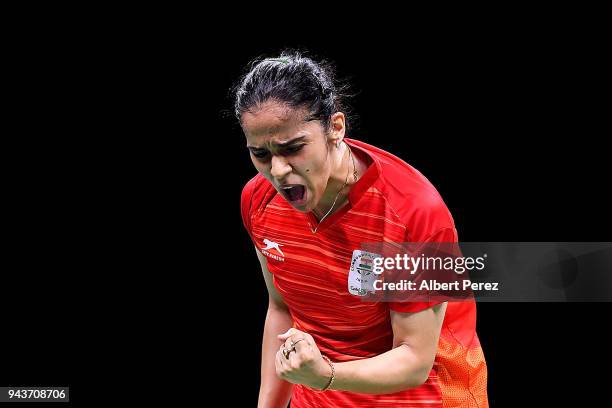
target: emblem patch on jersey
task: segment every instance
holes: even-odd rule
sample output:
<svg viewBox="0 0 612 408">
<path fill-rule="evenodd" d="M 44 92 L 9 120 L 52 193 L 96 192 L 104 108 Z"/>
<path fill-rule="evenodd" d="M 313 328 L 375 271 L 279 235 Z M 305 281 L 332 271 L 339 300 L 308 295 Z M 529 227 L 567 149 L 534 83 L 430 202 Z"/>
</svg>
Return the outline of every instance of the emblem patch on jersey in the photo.
<svg viewBox="0 0 612 408">
<path fill-rule="evenodd" d="M 360 296 L 364 296 L 369 292 L 375 293 L 374 292 L 373 282 L 379 277 L 373 272 L 373 259 L 381 257 L 381 255 L 361 250 L 354 250 L 352 256 L 348 279 L 348 291 L 353 295 Z"/>
<path fill-rule="evenodd" d="M 284 254 L 280 247 L 285 245 L 270 240 L 264 237 L 263 242 L 265 246 L 261 248 L 261 253 L 266 256 L 281 262 L 285 260 L 284 258 Z"/>
</svg>

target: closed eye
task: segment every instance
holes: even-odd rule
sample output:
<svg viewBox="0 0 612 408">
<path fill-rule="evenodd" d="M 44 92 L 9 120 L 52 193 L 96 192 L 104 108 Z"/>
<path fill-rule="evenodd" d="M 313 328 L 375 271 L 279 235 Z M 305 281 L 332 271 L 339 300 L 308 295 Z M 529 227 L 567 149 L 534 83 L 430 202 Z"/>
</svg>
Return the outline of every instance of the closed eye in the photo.
<svg viewBox="0 0 612 408">
<path fill-rule="evenodd" d="M 285 153 L 289 153 L 290 154 L 295 153 L 301 150 L 302 149 L 304 145 L 302 143 L 301 145 L 297 145 L 288 147 L 287 146 L 284 150 Z"/>
<path fill-rule="evenodd" d="M 268 154 L 269 152 L 266 150 L 251 150 L 251 152 L 255 157 L 260 158 L 265 158 Z"/>
<path fill-rule="evenodd" d="M 289 146 L 282 148 L 281 152 L 279 152 L 283 155 L 291 155 L 296 153 L 300 151 L 304 147 L 304 143 L 300 145 L 295 145 Z M 264 149 L 262 150 L 258 150 L 251 148 L 250 149 L 251 153 L 257 158 L 259 159 L 263 159 L 269 156 L 270 152 L 269 151 Z"/>
</svg>

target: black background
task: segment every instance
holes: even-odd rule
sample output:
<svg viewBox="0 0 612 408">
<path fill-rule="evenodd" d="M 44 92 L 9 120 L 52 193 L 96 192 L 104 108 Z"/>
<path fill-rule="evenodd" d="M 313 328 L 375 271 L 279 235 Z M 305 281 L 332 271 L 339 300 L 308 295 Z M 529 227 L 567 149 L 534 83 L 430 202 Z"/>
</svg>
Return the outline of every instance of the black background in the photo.
<svg viewBox="0 0 612 408">
<path fill-rule="evenodd" d="M 342 77 L 350 76 L 354 90 L 358 92 L 352 103 L 359 118 L 350 135 L 394 153 L 420 170 L 438 188 L 455 218 L 461 241 L 603 241 L 609 238 L 609 199 L 605 192 L 609 170 L 600 127 L 601 115 L 599 56 L 578 40 L 480 36 L 472 39 L 420 41 L 397 38 L 395 42 L 347 42 L 336 48 L 298 43 L 318 56 L 335 60 Z M 606 316 L 603 304 L 573 303 L 479 303 L 478 308 L 478 330 L 489 368 L 489 398 L 492 407 L 566 403 L 573 398 L 598 401 L 604 393 L 597 385 L 607 358 L 601 332 Z M 261 324 L 265 314 L 266 296 L 261 278 L 255 272 L 258 266 L 245 233 L 240 238 L 246 257 L 239 269 L 247 291 L 241 301 L 249 301 L 248 333 L 254 344 L 248 358 L 253 382 L 249 384 L 251 395 L 256 396 Z M 289 42 L 274 46 L 256 46 L 223 56 L 231 62 L 219 83 L 230 83 L 250 59 L 262 53 L 272 55 L 283 46 L 297 46 Z M 233 196 L 238 198 L 241 187 L 253 174 L 239 129 L 223 135 L 236 148 Z M 237 217 L 235 228 L 241 228 Z"/>
<path fill-rule="evenodd" d="M 254 174 L 239 126 L 231 116 L 229 89 L 250 60 L 262 54 L 274 55 L 286 47 L 305 49 L 314 57 L 334 60 L 340 77 L 349 78 L 356 97 L 350 102 L 357 117 L 349 135 L 394 153 L 421 171 L 439 190 L 453 215 L 462 241 L 606 241 L 609 237 L 608 150 L 605 146 L 604 62 L 596 40 L 598 32 L 566 33 L 541 29 L 507 31 L 394 33 L 377 36 L 346 32 L 338 42 L 329 38 L 290 40 L 283 35 L 243 35 L 228 41 L 219 40 L 223 35 L 177 24 L 121 30 L 102 24 L 99 30 L 87 30 L 85 21 L 74 27 L 57 26 L 50 32 L 21 31 L 14 52 L 15 119 L 8 171 L 11 236 L 6 252 L 11 254 L 2 303 L 7 329 L 3 331 L 2 385 L 72 385 L 76 398 L 87 389 L 93 399 L 103 383 L 163 384 L 190 383 L 206 391 L 224 385 L 253 406 L 258 396 L 261 337 L 267 297 L 253 249 L 240 220 L 239 203 L 241 188 Z M 573 399 L 598 401 L 604 395 L 600 385 L 609 361 L 604 333 L 607 305 L 591 303 L 506 304 L 478 304 L 478 331 L 489 369 L 489 396 L 492 407 L 541 404 L 554 405 Z M 154 386 L 156 393 L 167 395 L 168 390 Z"/>
</svg>

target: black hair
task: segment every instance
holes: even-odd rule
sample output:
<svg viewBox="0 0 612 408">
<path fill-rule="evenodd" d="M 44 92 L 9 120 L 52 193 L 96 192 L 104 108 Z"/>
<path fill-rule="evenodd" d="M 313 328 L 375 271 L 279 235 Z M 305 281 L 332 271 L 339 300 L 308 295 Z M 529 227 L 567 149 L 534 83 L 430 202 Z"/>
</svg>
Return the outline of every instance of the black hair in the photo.
<svg viewBox="0 0 612 408">
<path fill-rule="evenodd" d="M 335 71 L 332 64 L 326 61 L 317 62 L 299 52 L 287 50 L 282 52 L 280 56 L 273 58 L 258 58 L 250 64 L 248 72 L 241 78 L 233 89 L 234 99 L 234 112 L 239 122 L 242 114 L 260 106 L 267 101 L 274 100 L 285 104 L 293 108 L 306 108 L 309 113 L 306 120 L 319 120 L 326 131 L 330 128 L 332 115 L 337 112 L 343 112 L 347 118 L 348 128 L 348 107 L 345 102 L 348 85 L 339 83 L 335 78 Z"/>
</svg>

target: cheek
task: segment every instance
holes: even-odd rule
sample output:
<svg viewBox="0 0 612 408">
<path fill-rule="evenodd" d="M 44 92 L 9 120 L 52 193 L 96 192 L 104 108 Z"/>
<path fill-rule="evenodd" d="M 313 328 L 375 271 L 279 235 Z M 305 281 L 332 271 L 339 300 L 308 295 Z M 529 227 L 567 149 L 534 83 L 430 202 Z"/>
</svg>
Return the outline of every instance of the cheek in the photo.
<svg viewBox="0 0 612 408">
<path fill-rule="evenodd" d="M 303 161 L 294 163 L 294 167 L 295 172 L 301 176 L 306 179 L 311 183 L 320 175 L 320 171 L 316 163 L 311 160 L 305 160 Z"/>
<path fill-rule="evenodd" d="M 326 157 L 319 152 L 316 154 L 312 155 L 296 160 L 295 165 L 301 169 L 302 174 L 312 177 L 323 175 L 327 171 L 326 164 L 327 164 Z"/>
<path fill-rule="evenodd" d="M 258 171 L 263 173 L 266 168 L 268 167 L 266 163 L 262 163 L 261 161 L 256 158 L 251 154 L 250 157 L 251 161 L 254 166 Z"/>
<path fill-rule="evenodd" d="M 319 158 L 318 159 L 309 161 L 306 167 L 308 170 L 308 175 L 312 177 L 319 177 L 326 178 L 328 171 L 327 161 Z"/>
<path fill-rule="evenodd" d="M 327 162 L 323 160 L 310 160 L 304 164 L 301 168 L 301 173 L 304 178 L 311 189 L 315 191 L 321 191 L 325 186 L 327 182 L 328 173 Z"/>
</svg>

